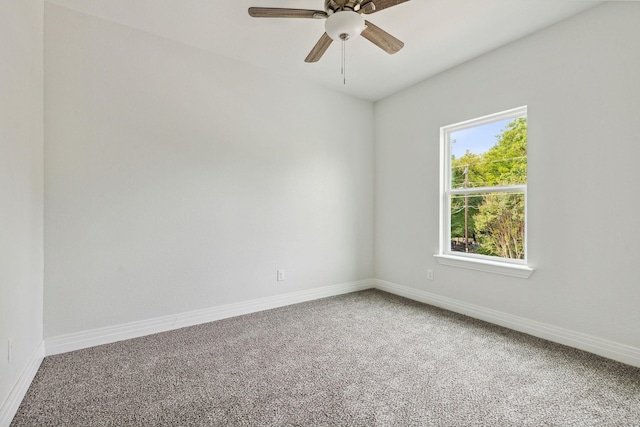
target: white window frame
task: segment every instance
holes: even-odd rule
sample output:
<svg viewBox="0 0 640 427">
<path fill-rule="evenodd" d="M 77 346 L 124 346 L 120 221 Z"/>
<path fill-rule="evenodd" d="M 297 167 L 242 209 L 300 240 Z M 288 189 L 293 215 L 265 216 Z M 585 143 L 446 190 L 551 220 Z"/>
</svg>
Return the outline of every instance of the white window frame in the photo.
<svg viewBox="0 0 640 427">
<path fill-rule="evenodd" d="M 507 119 L 515 119 L 519 117 L 527 116 L 527 106 L 520 107 L 442 127 L 440 131 L 440 229 L 440 238 L 439 253 L 434 256 L 439 264 L 489 272 L 523 278 L 528 278 L 534 270 L 527 263 L 528 252 L 527 247 L 528 239 L 527 212 L 528 208 L 527 193 L 527 185 L 498 186 L 490 187 L 478 187 L 463 189 L 451 189 L 451 151 L 450 136 L 453 132 Z M 451 196 L 457 194 L 493 193 L 494 192 L 516 192 L 524 194 L 525 204 L 525 220 L 524 259 L 513 259 L 454 251 L 451 250 Z"/>
</svg>

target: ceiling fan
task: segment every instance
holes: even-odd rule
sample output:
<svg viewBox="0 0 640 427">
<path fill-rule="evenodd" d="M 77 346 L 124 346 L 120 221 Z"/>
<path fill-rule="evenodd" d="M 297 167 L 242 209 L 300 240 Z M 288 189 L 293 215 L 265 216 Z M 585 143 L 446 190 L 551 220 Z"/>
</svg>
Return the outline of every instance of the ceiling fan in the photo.
<svg viewBox="0 0 640 427">
<path fill-rule="evenodd" d="M 324 11 L 303 9 L 279 8 L 249 7 L 248 12 L 250 16 L 260 18 L 298 18 L 325 19 L 325 32 L 305 59 L 307 63 L 317 62 L 323 55 L 334 40 L 343 42 L 361 35 L 386 52 L 390 54 L 396 53 L 404 46 L 403 42 L 366 20 L 362 15 L 374 13 L 410 0 L 325 0 Z"/>
</svg>

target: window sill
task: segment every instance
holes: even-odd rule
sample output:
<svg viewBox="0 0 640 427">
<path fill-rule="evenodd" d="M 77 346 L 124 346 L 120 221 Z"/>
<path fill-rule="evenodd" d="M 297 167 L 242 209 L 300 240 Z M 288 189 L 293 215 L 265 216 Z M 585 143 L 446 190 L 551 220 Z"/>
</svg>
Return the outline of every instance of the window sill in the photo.
<svg viewBox="0 0 640 427">
<path fill-rule="evenodd" d="M 439 264 L 462 268 L 487 272 L 525 279 L 529 277 L 533 272 L 533 268 L 523 265 L 501 262 L 485 260 L 474 259 L 449 255 L 438 254 L 434 256 Z"/>
</svg>

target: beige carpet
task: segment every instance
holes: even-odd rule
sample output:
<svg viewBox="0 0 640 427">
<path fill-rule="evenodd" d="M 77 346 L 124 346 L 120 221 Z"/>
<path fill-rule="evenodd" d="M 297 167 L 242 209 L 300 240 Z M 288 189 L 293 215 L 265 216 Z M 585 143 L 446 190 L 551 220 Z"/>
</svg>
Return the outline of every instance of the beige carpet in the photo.
<svg viewBox="0 0 640 427">
<path fill-rule="evenodd" d="M 606 359 L 375 290 L 371 290 L 296 305 L 45 358 L 11 426 L 268 426 L 272 425 L 325 426 L 640 426 L 640 370 Z"/>
</svg>

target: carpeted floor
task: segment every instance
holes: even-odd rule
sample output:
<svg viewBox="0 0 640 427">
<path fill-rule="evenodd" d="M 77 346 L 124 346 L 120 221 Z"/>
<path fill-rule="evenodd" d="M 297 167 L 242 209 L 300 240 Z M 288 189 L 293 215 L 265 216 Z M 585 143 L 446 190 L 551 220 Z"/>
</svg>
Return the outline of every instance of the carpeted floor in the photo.
<svg viewBox="0 0 640 427">
<path fill-rule="evenodd" d="M 379 291 L 370 290 L 271 310 L 45 358 L 11 426 L 265 426 L 269 425 L 340 426 L 640 426 L 640 369 Z"/>
</svg>

